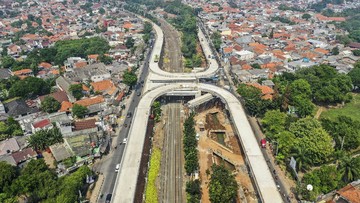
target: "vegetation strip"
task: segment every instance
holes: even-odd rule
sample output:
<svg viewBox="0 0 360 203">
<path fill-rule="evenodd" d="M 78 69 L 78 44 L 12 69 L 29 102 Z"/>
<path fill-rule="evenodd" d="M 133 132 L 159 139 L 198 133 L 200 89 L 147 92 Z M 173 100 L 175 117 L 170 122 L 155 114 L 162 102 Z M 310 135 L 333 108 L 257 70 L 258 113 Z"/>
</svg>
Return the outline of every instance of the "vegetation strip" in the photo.
<svg viewBox="0 0 360 203">
<path fill-rule="evenodd" d="M 150 164 L 148 173 L 148 177 L 147 181 L 145 194 L 146 194 L 145 198 L 145 202 L 148 203 L 157 203 L 158 201 L 158 193 L 156 185 L 156 179 L 158 176 L 160 170 L 161 154 L 161 150 L 155 147 L 153 147 L 152 150 L 152 152 L 150 160 Z"/>
</svg>

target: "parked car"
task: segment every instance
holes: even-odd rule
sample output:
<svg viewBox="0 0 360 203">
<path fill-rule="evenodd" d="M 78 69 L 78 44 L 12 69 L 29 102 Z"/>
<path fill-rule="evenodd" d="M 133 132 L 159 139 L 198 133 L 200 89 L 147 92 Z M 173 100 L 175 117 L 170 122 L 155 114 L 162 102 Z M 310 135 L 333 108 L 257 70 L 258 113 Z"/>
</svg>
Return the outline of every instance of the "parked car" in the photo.
<svg viewBox="0 0 360 203">
<path fill-rule="evenodd" d="M 124 138 L 122 144 L 126 144 L 127 142 L 127 138 Z"/>
</svg>

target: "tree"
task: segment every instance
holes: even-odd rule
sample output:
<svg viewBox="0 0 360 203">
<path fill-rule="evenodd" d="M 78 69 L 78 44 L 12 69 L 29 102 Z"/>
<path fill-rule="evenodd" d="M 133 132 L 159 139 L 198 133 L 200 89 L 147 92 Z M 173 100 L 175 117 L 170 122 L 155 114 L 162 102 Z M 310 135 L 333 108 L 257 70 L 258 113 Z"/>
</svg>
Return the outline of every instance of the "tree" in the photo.
<svg viewBox="0 0 360 203">
<path fill-rule="evenodd" d="M 339 49 L 337 45 L 336 47 L 334 47 L 331 51 L 333 55 L 338 55 L 339 53 Z"/>
<path fill-rule="evenodd" d="M 266 112 L 264 117 L 261 121 L 262 124 L 265 129 L 266 135 L 267 137 L 271 139 L 275 139 L 277 138 L 279 133 L 284 131 L 285 129 L 285 125 L 287 116 L 286 113 L 281 112 L 278 110 L 270 110 Z"/>
<path fill-rule="evenodd" d="M 297 166 L 297 169 L 302 171 L 306 171 L 309 167 L 311 164 L 312 166 L 312 161 L 308 153 L 306 148 L 302 146 L 298 146 L 294 148 L 294 151 L 292 155 L 295 158 Z"/>
<path fill-rule="evenodd" d="M 309 98 L 304 97 L 300 96 L 296 96 L 293 100 L 292 104 L 295 106 L 297 115 L 302 118 L 305 118 L 306 116 L 310 116 L 313 112 L 315 108 L 315 106 L 311 101 Z"/>
<path fill-rule="evenodd" d="M 358 88 L 360 87 L 360 62 L 357 62 L 354 66 L 354 67 L 348 74 L 348 75 L 351 79 L 353 85 Z"/>
<path fill-rule="evenodd" d="M 346 156 L 342 158 L 338 167 L 339 170 L 342 175 L 344 182 L 347 182 L 356 180 L 360 178 L 360 158 L 358 157 L 353 158 L 350 156 Z"/>
<path fill-rule="evenodd" d="M 311 17 L 311 15 L 307 13 L 306 13 L 302 15 L 302 19 L 309 20 Z"/>
<path fill-rule="evenodd" d="M 213 203 L 233 202 L 235 198 L 237 195 L 238 187 L 239 187 L 235 179 L 234 175 L 232 175 L 228 169 L 226 169 L 224 165 L 220 165 L 220 166 L 214 164 L 211 168 L 212 172 L 209 185 L 209 191 L 210 201 Z"/>
<path fill-rule="evenodd" d="M 335 148 L 338 149 L 350 150 L 358 148 L 360 144 L 360 122 L 352 119 L 352 118 L 345 116 L 340 116 L 333 120 L 327 119 L 325 118 L 321 120 L 322 124 L 322 125 L 327 132 L 332 136 L 336 143 Z"/>
<path fill-rule="evenodd" d="M 55 99 L 53 97 L 47 96 L 41 103 L 41 109 L 46 112 L 48 113 L 52 113 L 57 111 L 59 110 L 61 106 L 60 102 L 59 102 Z"/>
<path fill-rule="evenodd" d="M 191 180 L 186 183 L 186 191 L 189 195 L 187 199 L 187 202 L 192 203 L 196 203 L 200 202 L 201 198 L 201 190 L 200 181 L 198 180 Z"/>
<path fill-rule="evenodd" d="M 269 108 L 272 104 L 273 103 L 269 100 L 265 100 L 261 98 L 262 94 L 261 90 L 253 86 L 248 85 L 244 84 L 239 84 L 237 92 L 241 95 L 245 102 L 245 106 L 250 115 L 255 116 L 262 116 L 265 112 L 267 108 Z"/>
<path fill-rule="evenodd" d="M 214 32 L 211 36 L 212 42 L 214 46 L 214 47 L 218 52 L 220 49 L 220 47 L 222 42 L 221 35 L 219 32 Z"/>
<path fill-rule="evenodd" d="M 360 56 L 360 49 L 356 49 L 358 50 L 352 50 L 352 51 L 355 57 L 356 56 Z"/>
<path fill-rule="evenodd" d="M 304 79 L 298 79 L 294 81 L 290 84 L 290 94 L 292 99 L 290 100 L 294 101 L 294 98 L 299 96 L 307 98 L 311 98 L 312 93 L 311 89 L 311 85 Z"/>
<path fill-rule="evenodd" d="M 83 91 L 82 84 L 72 84 L 71 86 L 70 84 L 69 90 L 74 97 L 78 100 L 82 98 L 83 96 Z"/>
<path fill-rule="evenodd" d="M 253 63 L 255 64 L 251 64 L 251 67 L 255 69 L 261 69 L 261 66 L 257 63 Z"/>
<path fill-rule="evenodd" d="M 162 109 L 161 111 L 161 103 L 158 101 L 154 101 L 154 103 L 152 105 L 152 110 L 155 117 L 155 121 L 158 122 L 160 121 Z"/>
<path fill-rule="evenodd" d="M 109 56 L 102 54 L 98 56 L 98 60 L 103 63 L 107 65 L 112 64 L 113 59 Z"/>
<path fill-rule="evenodd" d="M 99 11 L 99 13 L 103 15 L 104 13 L 105 15 L 105 9 L 104 8 L 100 8 Z"/>
<path fill-rule="evenodd" d="M 319 164 L 325 162 L 328 158 L 333 152 L 334 150 L 332 146 L 332 139 L 328 133 L 322 128 L 320 122 L 313 118 L 307 117 L 290 124 L 289 131 L 294 134 L 298 141 L 298 148 L 299 148 L 305 151 L 307 156 L 312 158 L 311 164 Z"/>
<path fill-rule="evenodd" d="M 136 84 L 137 82 L 137 77 L 135 73 L 131 71 L 125 71 L 123 75 L 123 83 L 129 86 L 132 86 Z"/>
<path fill-rule="evenodd" d="M 294 149 L 295 145 L 296 147 L 298 141 L 294 135 L 294 134 L 288 131 L 283 131 L 278 134 L 277 139 L 278 149 L 277 160 L 282 161 L 286 160 L 290 157 L 291 153 Z"/>
<path fill-rule="evenodd" d="M 197 170 L 198 170 L 199 166 L 198 160 L 198 156 L 196 148 L 192 148 L 192 150 L 188 153 L 185 156 L 185 162 L 184 167 L 187 174 L 189 175 L 193 173 Z"/>
<path fill-rule="evenodd" d="M 88 109 L 87 108 L 83 106 L 78 104 L 74 104 L 72 108 L 72 114 L 78 118 L 82 118 L 88 113 Z"/>
<path fill-rule="evenodd" d="M 4 192 L 10 187 L 12 182 L 17 176 L 16 168 L 13 166 L 3 161 L 0 161 L 0 194 Z"/>
<path fill-rule="evenodd" d="M 55 128 L 49 129 L 42 129 L 38 131 L 32 135 L 28 138 L 29 145 L 36 150 L 44 150 L 50 146 L 54 144 L 63 142 L 63 138 L 61 133 L 59 129 L 56 126 Z"/>
<path fill-rule="evenodd" d="M 50 93 L 50 86 L 43 79 L 35 77 L 26 77 L 25 79 L 16 81 L 11 87 L 9 91 L 9 95 L 12 97 L 29 97 L 47 94 Z"/>
<path fill-rule="evenodd" d="M 14 59 L 10 56 L 3 56 L 1 59 L 1 64 L 3 68 L 11 68 L 14 63 L 15 65 L 15 59 Z"/>
<path fill-rule="evenodd" d="M 313 185 L 313 190 L 316 196 L 321 193 L 326 194 L 331 191 L 335 189 L 339 186 L 341 175 L 340 173 L 335 166 L 331 166 L 325 165 L 326 166 L 322 166 L 318 169 L 316 169 L 310 173 L 306 173 L 303 178 L 302 181 L 305 185 L 309 184 Z"/>
<path fill-rule="evenodd" d="M 131 48 L 134 47 L 135 41 L 132 37 L 128 37 L 126 40 L 125 45 L 129 50 Z"/>
</svg>

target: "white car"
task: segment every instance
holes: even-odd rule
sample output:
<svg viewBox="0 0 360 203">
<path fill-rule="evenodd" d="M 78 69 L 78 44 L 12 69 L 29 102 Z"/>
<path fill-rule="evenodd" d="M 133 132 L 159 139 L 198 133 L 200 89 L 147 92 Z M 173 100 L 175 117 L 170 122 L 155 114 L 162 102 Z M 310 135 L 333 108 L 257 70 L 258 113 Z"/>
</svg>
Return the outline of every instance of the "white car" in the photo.
<svg viewBox="0 0 360 203">
<path fill-rule="evenodd" d="M 115 170 L 115 172 L 118 172 L 120 168 L 120 164 L 117 164 Z"/>
<path fill-rule="evenodd" d="M 126 144 L 127 142 L 127 138 L 124 138 L 122 144 Z"/>
</svg>

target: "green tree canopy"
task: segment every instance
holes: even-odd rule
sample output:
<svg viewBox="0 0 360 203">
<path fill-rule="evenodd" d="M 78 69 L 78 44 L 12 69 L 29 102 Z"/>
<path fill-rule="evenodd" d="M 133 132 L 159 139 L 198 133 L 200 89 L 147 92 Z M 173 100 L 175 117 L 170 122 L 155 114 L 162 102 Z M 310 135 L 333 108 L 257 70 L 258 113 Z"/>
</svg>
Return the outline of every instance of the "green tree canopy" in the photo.
<svg viewBox="0 0 360 203">
<path fill-rule="evenodd" d="M 63 142 L 63 138 L 61 133 L 59 129 L 56 127 L 55 127 L 51 129 L 42 129 L 31 135 L 28 139 L 29 145 L 36 150 L 44 150 L 50 146 L 54 144 Z"/>
<path fill-rule="evenodd" d="M 123 83 L 129 86 L 132 86 L 136 84 L 137 82 L 137 78 L 136 74 L 132 71 L 125 71 L 123 75 Z"/>
<path fill-rule="evenodd" d="M 239 187 L 235 179 L 234 175 L 232 175 L 228 169 L 226 169 L 224 165 L 220 165 L 220 166 L 214 164 L 211 168 L 212 172 L 209 185 L 209 191 L 210 201 L 213 203 L 233 202 L 237 194 L 238 187 Z"/>
<path fill-rule="evenodd" d="M 302 18 L 306 20 L 310 19 L 311 17 L 311 15 L 307 13 L 306 13 L 302 15 Z"/>
<path fill-rule="evenodd" d="M 338 168 L 341 174 L 344 181 L 347 182 L 353 181 L 359 179 L 360 177 L 360 157 L 354 157 L 354 158 L 350 156 L 345 156 L 345 157 L 341 159 L 340 163 L 338 166 Z"/>
<path fill-rule="evenodd" d="M 88 112 L 88 109 L 87 108 L 83 106 L 78 104 L 74 104 L 72 108 L 72 113 L 75 117 L 79 118 L 83 118 Z"/>
<path fill-rule="evenodd" d="M 3 68 L 11 68 L 14 63 L 15 63 L 15 59 L 14 59 L 10 56 L 5 56 L 1 58 L 1 64 Z"/>
<path fill-rule="evenodd" d="M 354 66 L 354 67 L 348 74 L 348 75 L 351 79 L 353 85 L 358 88 L 360 87 L 360 62 L 357 62 Z"/>
<path fill-rule="evenodd" d="M 264 117 L 261 121 L 262 124 L 265 129 L 266 135 L 268 138 L 272 139 L 277 138 L 279 133 L 283 132 L 285 129 L 286 120 L 287 116 L 286 113 L 281 112 L 278 110 L 270 110 L 266 112 Z"/>
<path fill-rule="evenodd" d="M 307 154 L 307 156 L 312 157 L 312 164 L 319 164 L 325 162 L 328 158 L 334 151 L 332 144 L 332 139 L 328 133 L 323 129 L 319 121 L 313 118 L 307 117 L 302 119 L 301 119 L 296 122 L 290 124 L 289 131 L 295 135 L 298 140 L 298 148 L 302 148 Z"/>
<path fill-rule="evenodd" d="M 129 50 L 131 48 L 134 47 L 135 41 L 132 37 L 128 37 L 126 40 L 125 45 Z"/>
<path fill-rule="evenodd" d="M 82 84 L 72 84 L 71 86 L 70 84 L 69 90 L 74 97 L 78 100 L 82 98 L 84 94 L 83 95 L 83 91 Z"/>
<path fill-rule="evenodd" d="M 9 91 L 9 95 L 12 97 L 30 97 L 38 95 L 42 95 L 50 93 L 50 85 L 43 80 L 43 79 L 35 77 L 28 77 L 24 79 L 16 81 L 11 87 Z"/>
<path fill-rule="evenodd" d="M 334 146 L 338 149 L 341 149 L 342 144 L 343 145 L 343 149 L 348 150 L 356 149 L 359 147 L 360 143 L 360 122 L 356 121 L 349 117 L 345 116 L 340 116 L 333 120 L 327 119 L 323 119 L 321 120 L 323 128 L 334 138 L 336 145 Z"/>
<path fill-rule="evenodd" d="M 347 95 L 352 89 L 351 78 L 346 75 L 338 73 L 335 69 L 329 66 L 325 65 L 321 65 L 319 66 L 314 66 L 311 68 L 306 69 L 302 69 L 296 72 L 295 76 L 300 79 L 304 79 L 310 84 L 313 95 L 312 95 L 315 101 L 318 102 L 333 103 L 345 101 L 347 99 Z"/>
<path fill-rule="evenodd" d="M 46 112 L 48 113 L 52 113 L 58 111 L 60 109 L 61 105 L 57 100 L 52 97 L 48 96 L 41 102 L 41 109 Z"/>
<path fill-rule="evenodd" d="M 6 191 L 4 190 L 8 190 L 11 185 L 12 181 L 17 177 L 17 172 L 15 167 L 3 161 L 0 161 L 0 193 L 2 193 Z"/>
</svg>

